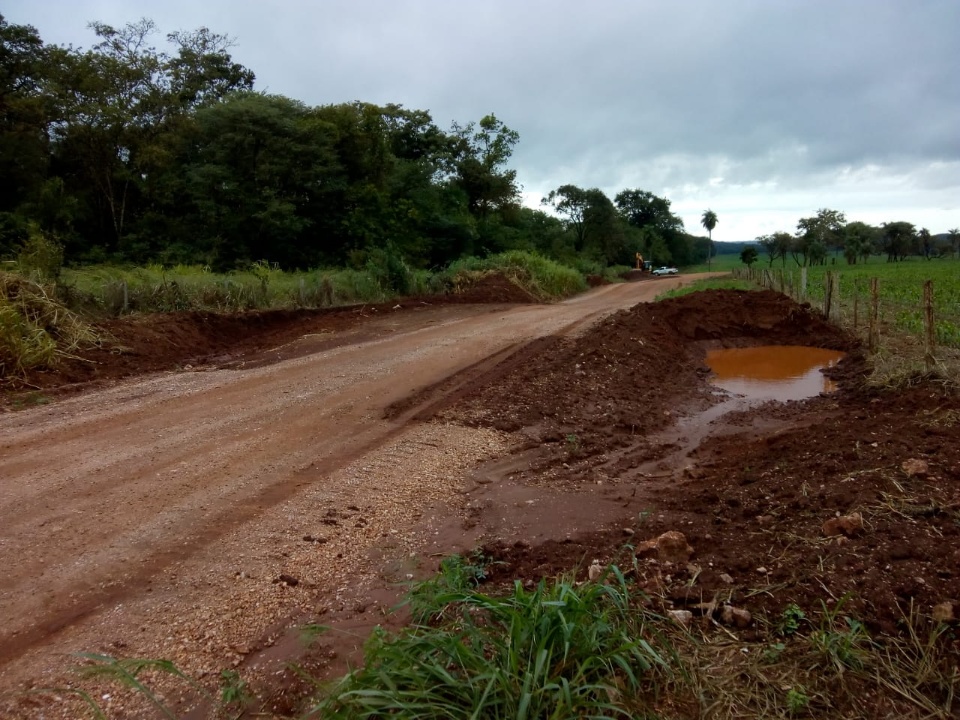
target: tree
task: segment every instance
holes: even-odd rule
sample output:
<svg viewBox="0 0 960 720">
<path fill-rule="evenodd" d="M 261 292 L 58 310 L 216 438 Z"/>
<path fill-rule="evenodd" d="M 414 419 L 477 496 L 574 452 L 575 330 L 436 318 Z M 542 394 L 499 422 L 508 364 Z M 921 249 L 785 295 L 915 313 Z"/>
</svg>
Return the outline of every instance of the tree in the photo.
<svg viewBox="0 0 960 720">
<path fill-rule="evenodd" d="M 927 228 L 921 228 L 917 233 L 917 238 L 922 255 L 928 260 L 932 259 L 935 253 L 934 245 L 931 233 Z"/>
<path fill-rule="evenodd" d="M 240 93 L 196 113 L 196 129 L 187 143 L 181 165 L 182 193 L 176 198 L 188 215 L 180 231 L 193 234 L 194 247 L 203 249 L 205 261 L 223 270 L 243 261 L 267 259 L 288 267 L 307 267 L 337 253 L 337 248 L 328 247 L 329 235 L 311 231 L 333 202 L 324 195 L 337 187 L 340 171 L 333 148 L 335 128 L 315 117 L 301 103 L 280 96 Z"/>
<path fill-rule="evenodd" d="M 897 262 L 904 259 L 910 254 L 916 250 L 917 234 L 915 226 L 911 223 L 903 221 L 882 223 L 882 241 L 883 249 L 887 254 L 887 262 Z"/>
<path fill-rule="evenodd" d="M 809 218 L 803 218 L 798 223 L 797 241 L 794 245 L 792 254 L 796 263 L 806 265 L 821 264 L 825 261 L 829 248 L 839 249 L 842 245 L 843 236 L 842 231 L 846 221 L 845 215 L 841 212 L 824 208 L 819 210 L 816 216 Z"/>
<path fill-rule="evenodd" d="M 48 129 L 52 111 L 43 91 L 49 69 L 49 54 L 36 30 L 31 26 L 9 25 L 0 14 L 0 217 L 0 253 L 12 251 L 17 243 L 26 237 L 27 218 L 19 212 L 25 203 L 37 203 L 42 195 L 49 164 Z"/>
<path fill-rule="evenodd" d="M 709 236 L 708 259 L 708 270 L 711 266 L 711 259 L 713 254 L 712 231 L 716 226 L 718 222 L 717 214 L 709 209 L 702 214 L 701 225 L 708 230 Z"/>
<path fill-rule="evenodd" d="M 486 219 L 491 212 L 518 203 L 519 189 L 516 183 L 516 171 L 505 168 L 520 135 L 509 128 L 494 115 L 490 114 L 481 119 L 477 125 L 471 122 L 464 126 L 454 123 L 451 132 L 453 184 L 463 190 L 466 195 L 470 212 L 480 219 Z"/>
<path fill-rule="evenodd" d="M 541 205 L 550 206 L 560 215 L 566 218 L 566 224 L 574 232 L 575 238 L 574 249 L 577 253 L 584 249 L 586 233 L 585 218 L 591 200 L 589 194 L 600 190 L 585 190 L 574 185 L 569 184 L 558 187 L 541 200 Z"/>
<path fill-rule="evenodd" d="M 952 228 L 947 232 L 951 245 L 954 255 L 960 255 L 960 229 L 956 228 Z"/>
<path fill-rule="evenodd" d="M 552 206 L 557 213 L 566 218 L 566 225 L 574 234 L 574 251 L 579 254 L 585 254 L 593 259 L 610 264 L 627 263 L 627 239 L 622 220 L 610 199 L 599 188 L 583 189 L 573 185 L 564 185 L 550 192 L 540 204 Z"/>
<path fill-rule="evenodd" d="M 772 267 L 773 262 L 777 259 L 781 259 L 782 265 L 785 265 L 786 257 L 793 247 L 795 242 L 794 237 L 788 233 L 780 231 L 774 233 L 762 236 L 756 238 L 757 243 L 764 249 L 768 256 L 768 265 Z"/>
<path fill-rule="evenodd" d="M 859 259 L 866 261 L 876 248 L 879 236 L 879 229 L 859 221 L 855 221 L 846 225 L 843 230 L 844 238 L 844 256 L 849 264 L 856 264 Z"/>
<path fill-rule="evenodd" d="M 645 249 L 660 262 L 673 262 L 679 265 L 689 265 L 693 256 L 692 238 L 684 233 L 683 221 L 671 212 L 669 200 L 639 189 L 629 189 L 619 192 L 615 198 L 615 203 L 621 215 L 629 224 L 643 233 L 643 241 Z M 663 248 L 655 252 L 651 250 L 655 247 Z"/>
<path fill-rule="evenodd" d="M 759 254 L 756 248 L 752 246 L 748 246 L 741 251 L 740 258 L 743 263 L 749 267 L 751 267 L 753 263 L 757 261 Z"/>
<path fill-rule="evenodd" d="M 150 206 L 151 183 L 171 158 L 170 135 L 179 136 L 195 108 L 210 104 L 235 90 L 251 88 L 254 73 L 232 62 L 227 52 L 228 40 L 203 28 L 192 33 L 173 33 L 167 38 L 179 47 L 175 57 L 148 44 L 158 28 L 151 20 L 143 19 L 118 29 L 103 23 L 90 24 L 100 40 L 91 50 L 82 53 L 67 47 L 52 50 L 50 90 L 60 116 L 53 126 L 54 159 L 66 178 L 92 211 L 93 223 L 85 229 L 88 236 L 103 238 L 110 249 L 119 249 L 143 207 Z"/>
</svg>

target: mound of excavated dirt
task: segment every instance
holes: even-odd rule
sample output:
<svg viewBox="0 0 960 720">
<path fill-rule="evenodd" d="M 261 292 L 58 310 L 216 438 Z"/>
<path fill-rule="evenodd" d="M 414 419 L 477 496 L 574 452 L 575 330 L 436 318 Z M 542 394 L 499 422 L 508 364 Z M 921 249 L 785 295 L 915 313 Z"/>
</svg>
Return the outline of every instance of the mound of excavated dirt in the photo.
<svg viewBox="0 0 960 720">
<path fill-rule="evenodd" d="M 666 563 L 655 556 L 638 560 L 639 582 L 670 608 L 709 612 L 700 605 L 716 599 L 775 617 L 792 602 L 809 612 L 841 605 L 873 629 L 894 633 L 911 609 L 925 617 L 960 613 L 960 396 L 941 386 L 927 385 L 900 392 L 869 392 L 859 384 L 866 368 L 856 351 L 839 366 L 840 392 L 802 402 L 770 404 L 722 418 L 705 429 L 705 440 L 678 461 L 664 461 L 677 450 L 676 439 L 658 439 L 657 431 L 669 429 L 678 415 L 694 414 L 712 402 L 702 359 L 704 345 L 797 344 L 853 350 L 856 343 L 809 310 L 776 293 L 713 291 L 647 305 L 614 315 L 575 340 L 557 342 L 549 351 L 529 356 L 494 384 L 476 392 L 445 412 L 447 417 L 522 432 L 528 448 L 545 443 L 542 459 L 523 475 L 526 482 L 554 484 L 578 503 L 577 488 L 601 482 L 615 486 L 625 499 L 648 494 L 648 511 L 594 531 L 530 547 L 527 543 L 494 542 L 484 550 L 502 565 L 491 566 L 491 581 L 536 580 L 578 568 L 585 578 L 591 557 L 630 568 L 632 547 L 672 530 L 683 532 L 694 551 L 689 563 Z M 640 469 L 664 459 L 661 473 L 642 473 Z M 762 632 L 756 623 L 746 633 Z"/>
<path fill-rule="evenodd" d="M 75 356 L 62 360 L 55 368 L 31 372 L 22 382 L 11 379 L 6 382 L 12 388 L 54 389 L 73 384 L 102 381 L 207 362 L 213 357 L 251 352 L 288 342 L 308 332 L 330 332 L 351 327 L 362 320 L 357 308 L 324 310 L 288 310 L 254 311 L 233 314 L 195 311 L 126 316 L 97 322 L 93 325 L 104 340 L 101 347 L 79 350 Z M 376 306 L 383 311 L 389 306 Z"/>
<path fill-rule="evenodd" d="M 805 345 L 844 350 L 853 346 L 854 342 L 835 327 L 827 323 L 807 305 L 799 305 L 784 295 L 771 291 L 733 291 L 711 290 L 657 303 L 651 307 L 654 317 L 663 322 L 685 340 L 727 340 L 760 339 L 764 344 Z"/>
<path fill-rule="evenodd" d="M 439 296 L 429 296 L 422 299 L 432 302 L 457 303 L 501 303 L 518 304 L 535 303 L 539 302 L 538 298 L 524 288 L 498 273 L 489 273 L 462 289 Z"/>
<path fill-rule="evenodd" d="M 526 430 L 536 442 L 554 443 L 560 455 L 574 443 L 580 459 L 633 444 L 637 438 L 672 423 L 677 405 L 708 396 L 704 383 L 703 348 L 692 343 L 708 338 L 736 344 L 761 338 L 774 343 L 846 349 L 852 346 L 852 340 L 805 308 L 774 292 L 709 291 L 636 307 L 614 314 L 575 339 L 556 340 L 549 349 L 539 348 L 521 363 L 507 363 L 508 373 L 471 394 L 443 415 L 450 419 L 511 431 Z"/>
</svg>

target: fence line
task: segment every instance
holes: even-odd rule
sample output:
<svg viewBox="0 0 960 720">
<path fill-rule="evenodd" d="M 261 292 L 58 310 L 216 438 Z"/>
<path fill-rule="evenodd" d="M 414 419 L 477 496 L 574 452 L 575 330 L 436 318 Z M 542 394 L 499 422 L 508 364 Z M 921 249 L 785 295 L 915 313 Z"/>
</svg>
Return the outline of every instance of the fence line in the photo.
<svg viewBox="0 0 960 720">
<path fill-rule="evenodd" d="M 862 338 L 872 355 L 884 350 L 921 363 L 926 370 L 933 371 L 946 360 L 960 368 L 960 306 L 955 314 L 950 312 L 935 313 L 935 289 L 933 280 L 922 281 L 922 295 L 914 302 L 904 302 L 881 296 L 881 279 L 871 276 L 865 289 L 858 278 L 841 280 L 841 272 L 827 270 L 820 279 L 811 277 L 806 266 L 796 270 L 765 268 L 735 268 L 732 272 L 735 278 L 750 281 L 762 287 L 783 293 L 822 312 L 824 318 Z"/>
</svg>

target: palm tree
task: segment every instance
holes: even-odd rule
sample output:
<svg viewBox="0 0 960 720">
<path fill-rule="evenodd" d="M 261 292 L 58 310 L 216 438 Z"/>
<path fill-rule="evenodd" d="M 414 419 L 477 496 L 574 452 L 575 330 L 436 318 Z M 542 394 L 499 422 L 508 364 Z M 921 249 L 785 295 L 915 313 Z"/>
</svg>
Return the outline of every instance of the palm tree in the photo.
<svg viewBox="0 0 960 720">
<path fill-rule="evenodd" d="M 712 230 L 716 227 L 718 220 L 716 213 L 709 209 L 703 213 L 701 223 L 704 228 L 708 230 L 710 242 L 708 250 L 708 271 L 710 268 L 713 248 L 712 241 Z"/>
<path fill-rule="evenodd" d="M 956 228 L 948 230 L 948 234 L 954 254 L 960 256 L 960 229 Z"/>
</svg>

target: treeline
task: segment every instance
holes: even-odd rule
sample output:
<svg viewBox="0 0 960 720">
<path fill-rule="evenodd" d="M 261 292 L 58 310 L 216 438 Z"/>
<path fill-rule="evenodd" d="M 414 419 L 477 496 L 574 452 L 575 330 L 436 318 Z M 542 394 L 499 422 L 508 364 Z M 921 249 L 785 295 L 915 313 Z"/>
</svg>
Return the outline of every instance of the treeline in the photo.
<svg viewBox="0 0 960 720">
<path fill-rule="evenodd" d="M 755 241 L 765 253 L 769 266 L 779 259 L 783 267 L 789 260 L 799 266 L 821 265 L 826 263 L 829 254 L 842 255 L 848 264 L 864 262 L 874 255 L 886 255 L 888 262 L 899 262 L 910 256 L 920 256 L 929 259 L 942 258 L 960 254 L 960 230 L 954 229 L 934 236 L 925 228 L 916 228 L 914 224 L 903 221 L 888 222 L 873 226 L 859 221 L 847 222 L 844 213 L 829 209 L 820 209 L 815 216 L 801 219 L 794 234 L 782 231 L 758 237 Z M 754 252 L 743 259 L 750 265 L 757 256 Z"/>
<path fill-rule="evenodd" d="M 286 97 L 254 91 L 254 73 L 231 59 L 229 39 L 205 29 L 168 34 L 169 52 L 151 46 L 156 26 L 147 19 L 118 28 L 93 23 L 98 42 L 88 50 L 44 44 L 33 26 L 8 24 L 0 15 L 0 257 L 14 257 L 38 237 L 55 242 L 67 263 L 198 263 L 223 271 L 263 260 L 285 269 L 398 261 L 415 268 L 439 267 L 459 257 L 528 249 L 570 264 L 632 264 L 636 251 L 661 263 L 690 264 L 706 259 L 710 241 L 688 235 L 666 199 L 641 190 L 624 190 L 612 202 L 600 190 L 564 185 L 549 196 L 555 215 L 521 206 L 516 173 L 508 164 L 520 136 L 494 115 L 441 130 L 427 111 L 357 102 L 312 107 Z"/>
</svg>

